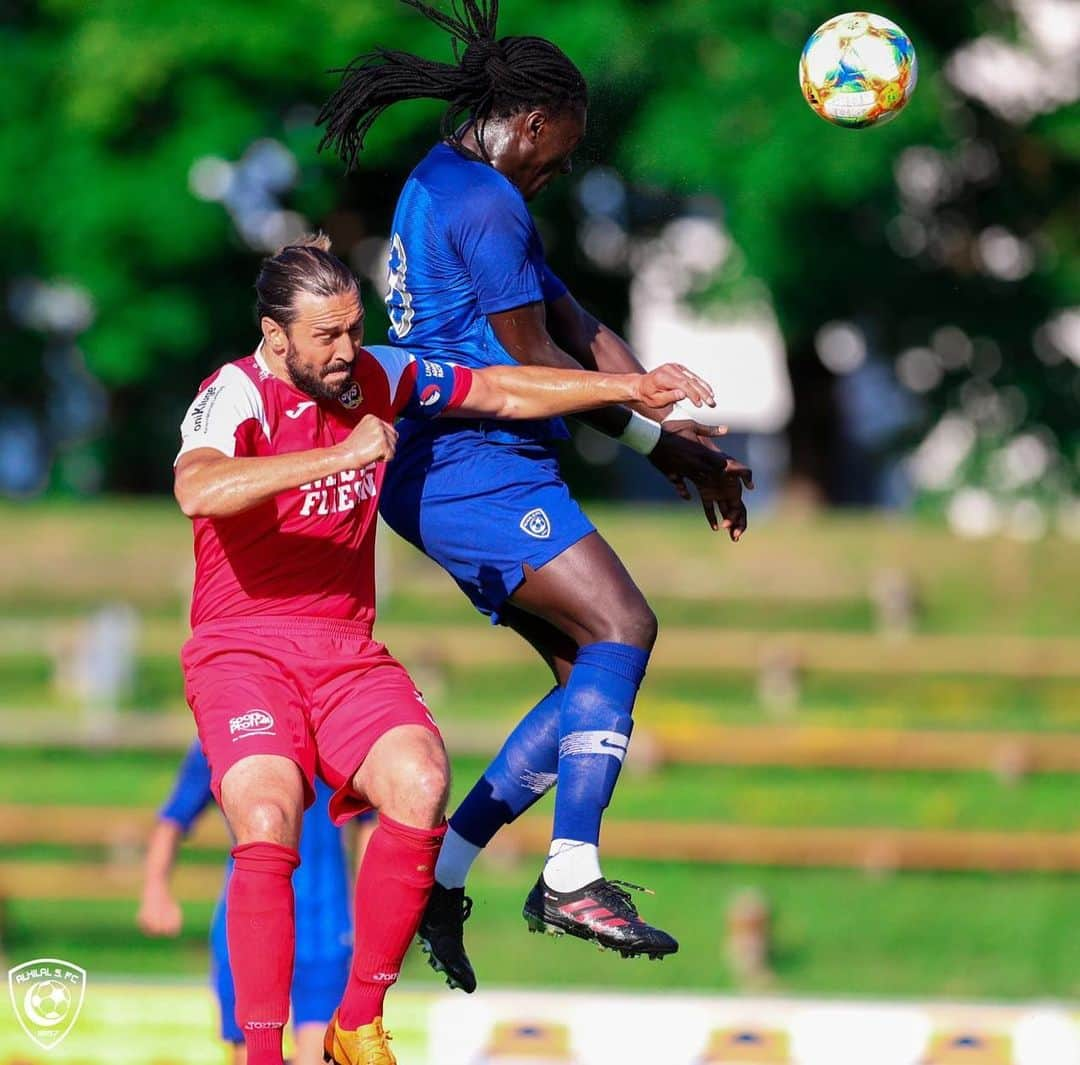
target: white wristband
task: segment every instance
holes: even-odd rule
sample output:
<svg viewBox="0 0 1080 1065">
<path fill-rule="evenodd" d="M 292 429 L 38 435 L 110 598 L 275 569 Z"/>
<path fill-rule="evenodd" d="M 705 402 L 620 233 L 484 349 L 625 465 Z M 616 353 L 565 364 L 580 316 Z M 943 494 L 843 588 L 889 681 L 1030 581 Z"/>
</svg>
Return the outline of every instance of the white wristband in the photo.
<svg viewBox="0 0 1080 1065">
<path fill-rule="evenodd" d="M 625 429 L 617 438 L 619 442 L 644 455 L 650 455 L 659 442 L 663 431 L 659 423 L 632 411 L 630 419 Z"/>
</svg>

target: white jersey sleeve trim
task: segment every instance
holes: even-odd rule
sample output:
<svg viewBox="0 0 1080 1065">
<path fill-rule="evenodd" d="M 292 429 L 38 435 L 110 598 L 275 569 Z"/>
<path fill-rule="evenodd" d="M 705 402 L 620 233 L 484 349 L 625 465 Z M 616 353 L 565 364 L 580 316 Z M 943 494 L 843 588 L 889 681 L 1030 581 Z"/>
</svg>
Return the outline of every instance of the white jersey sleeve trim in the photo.
<svg viewBox="0 0 1080 1065">
<path fill-rule="evenodd" d="M 391 403 L 395 401 L 403 374 L 408 367 L 416 361 L 416 357 L 405 349 L 389 346 L 378 345 L 366 349 L 379 364 L 388 379 L 389 391 Z"/>
<path fill-rule="evenodd" d="M 176 460 L 186 453 L 201 448 L 212 448 L 232 458 L 236 453 L 236 432 L 241 425 L 250 420 L 258 421 L 263 432 L 269 441 L 270 435 L 269 424 L 260 392 L 254 383 L 240 368 L 228 363 L 196 398 L 189 409 L 181 427 L 182 444 Z"/>
</svg>

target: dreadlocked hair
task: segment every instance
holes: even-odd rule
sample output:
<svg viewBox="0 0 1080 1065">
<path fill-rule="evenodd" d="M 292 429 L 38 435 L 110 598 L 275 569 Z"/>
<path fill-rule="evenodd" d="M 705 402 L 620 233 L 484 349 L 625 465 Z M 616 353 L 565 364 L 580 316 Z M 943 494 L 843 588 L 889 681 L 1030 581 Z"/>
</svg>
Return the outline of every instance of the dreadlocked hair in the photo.
<svg viewBox="0 0 1080 1065">
<path fill-rule="evenodd" d="M 578 68 L 556 45 L 543 38 L 528 36 L 495 38 L 499 0 L 452 0 L 451 12 L 443 12 L 420 0 L 401 0 L 450 34 L 457 64 L 436 63 L 406 52 L 379 47 L 330 72 L 342 75 L 341 83 L 319 114 L 317 124 L 326 128 L 318 150 L 331 145 L 350 169 L 355 165 L 369 130 L 381 114 L 395 103 L 416 99 L 436 99 L 448 102 L 441 124 L 442 136 L 450 137 L 462 115 L 474 121 L 514 114 L 528 107 L 543 106 L 555 111 L 588 104 L 587 86 Z"/>
</svg>

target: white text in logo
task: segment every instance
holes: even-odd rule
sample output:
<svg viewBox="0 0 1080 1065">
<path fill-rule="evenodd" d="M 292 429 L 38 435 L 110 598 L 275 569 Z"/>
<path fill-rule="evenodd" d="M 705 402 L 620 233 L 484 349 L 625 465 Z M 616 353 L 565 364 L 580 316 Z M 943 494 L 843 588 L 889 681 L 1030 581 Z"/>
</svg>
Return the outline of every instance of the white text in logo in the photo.
<svg viewBox="0 0 1080 1065">
<path fill-rule="evenodd" d="M 275 723 L 271 713 L 261 709 L 254 709 L 246 713 L 230 719 L 229 724 L 229 731 L 234 741 L 256 735 L 273 735 Z"/>
</svg>

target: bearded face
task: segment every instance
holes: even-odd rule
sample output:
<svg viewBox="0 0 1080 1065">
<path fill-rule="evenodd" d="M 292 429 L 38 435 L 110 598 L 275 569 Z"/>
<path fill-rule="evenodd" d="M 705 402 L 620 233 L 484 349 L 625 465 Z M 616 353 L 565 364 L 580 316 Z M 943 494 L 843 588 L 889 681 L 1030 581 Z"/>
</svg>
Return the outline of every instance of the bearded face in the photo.
<svg viewBox="0 0 1080 1065">
<path fill-rule="evenodd" d="M 299 390 L 317 400 L 334 401 L 338 400 L 351 383 L 351 364 L 339 359 L 321 367 L 305 360 L 296 345 L 290 340 L 289 349 L 285 357 L 285 367 L 292 384 Z"/>
</svg>

